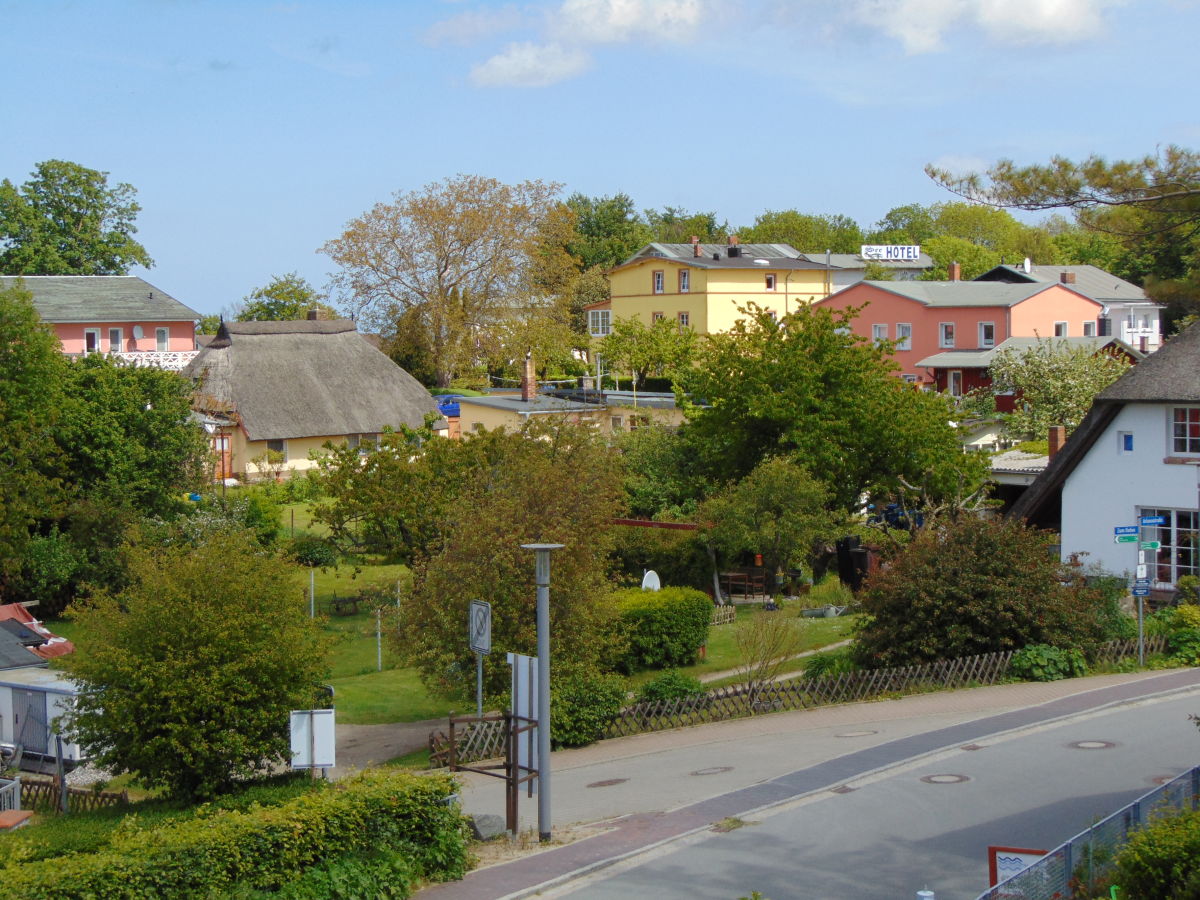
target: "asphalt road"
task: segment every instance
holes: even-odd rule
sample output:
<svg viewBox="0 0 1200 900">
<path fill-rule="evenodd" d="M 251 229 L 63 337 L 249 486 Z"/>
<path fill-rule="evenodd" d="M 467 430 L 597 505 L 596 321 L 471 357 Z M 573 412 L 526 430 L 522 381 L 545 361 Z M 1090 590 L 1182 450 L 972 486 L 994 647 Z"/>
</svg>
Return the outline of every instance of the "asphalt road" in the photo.
<svg viewBox="0 0 1200 900">
<path fill-rule="evenodd" d="M 825 792 L 775 808 L 726 833 L 709 831 L 634 859 L 626 869 L 619 864 L 544 896 L 569 896 L 578 900 L 628 900 L 641 897 L 733 900 L 757 891 L 770 900 L 878 900 L 915 897 L 920 888 L 934 890 L 937 900 L 971 900 L 987 887 L 987 846 L 998 845 L 1050 849 L 1155 786 L 1163 776 L 1173 776 L 1200 762 L 1200 734 L 1187 716 L 1200 710 L 1200 692 L 1157 700 L 1133 702 L 1011 735 L 981 740 L 909 767 L 847 784 L 848 793 Z M 1071 745 L 1080 741 L 1112 744 L 1102 749 L 1081 749 Z M 923 777 L 955 775 L 953 783 L 927 782 Z"/>
</svg>

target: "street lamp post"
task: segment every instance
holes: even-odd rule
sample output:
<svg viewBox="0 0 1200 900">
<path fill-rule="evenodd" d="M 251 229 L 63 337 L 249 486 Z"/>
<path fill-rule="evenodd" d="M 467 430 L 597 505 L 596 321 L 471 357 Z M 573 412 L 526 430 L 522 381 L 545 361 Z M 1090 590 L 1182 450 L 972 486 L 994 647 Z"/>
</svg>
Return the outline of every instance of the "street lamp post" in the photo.
<svg viewBox="0 0 1200 900">
<path fill-rule="evenodd" d="M 538 816 L 539 838 L 543 843 L 551 839 L 550 692 L 550 632 L 549 609 L 550 551 L 563 548 L 562 544 L 545 543 L 521 544 L 523 549 L 535 550 L 536 614 L 538 664 L 538 725 L 537 729 L 538 745 Z"/>
</svg>

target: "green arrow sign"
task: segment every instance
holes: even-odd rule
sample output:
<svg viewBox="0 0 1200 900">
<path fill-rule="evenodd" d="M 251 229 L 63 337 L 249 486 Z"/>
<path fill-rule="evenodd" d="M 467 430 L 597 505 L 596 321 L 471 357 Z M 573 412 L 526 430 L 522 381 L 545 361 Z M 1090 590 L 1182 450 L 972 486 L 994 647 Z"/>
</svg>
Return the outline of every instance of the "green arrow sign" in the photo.
<svg viewBox="0 0 1200 900">
<path fill-rule="evenodd" d="M 1138 536 L 1135 534 L 1125 535 L 1123 534 L 1114 536 L 1114 542 L 1119 544 L 1128 543 L 1138 543 Z"/>
<path fill-rule="evenodd" d="M 1139 548 L 1146 550 L 1157 550 L 1161 548 L 1161 542 L 1157 541 L 1142 541 Z"/>
</svg>

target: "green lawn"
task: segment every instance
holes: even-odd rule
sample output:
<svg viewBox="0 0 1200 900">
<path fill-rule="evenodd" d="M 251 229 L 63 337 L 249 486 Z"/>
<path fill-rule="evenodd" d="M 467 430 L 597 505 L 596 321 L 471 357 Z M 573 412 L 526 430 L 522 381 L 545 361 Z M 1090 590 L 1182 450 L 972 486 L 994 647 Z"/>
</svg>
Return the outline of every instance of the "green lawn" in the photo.
<svg viewBox="0 0 1200 900">
<path fill-rule="evenodd" d="M 328 526 L 321 522 L 314 521 L 311 513 L 312 504 L 308 502 L 282 504 L 281 521 L 281 537 L 289 538 L 309 534 L 322 537 L 329 535 Z"/>
</svg>

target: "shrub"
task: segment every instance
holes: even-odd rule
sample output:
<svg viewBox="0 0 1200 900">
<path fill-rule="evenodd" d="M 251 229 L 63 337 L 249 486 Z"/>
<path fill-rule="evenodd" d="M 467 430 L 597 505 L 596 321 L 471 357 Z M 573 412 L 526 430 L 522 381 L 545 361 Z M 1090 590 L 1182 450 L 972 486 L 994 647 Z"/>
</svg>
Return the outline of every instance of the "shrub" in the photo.
<svg viewBox="0 0 1200 900">
<path fill-rule="evenodd" d="M 837 650 L 815 655 L 810 658 L 805 668 L 805 676 L 809 678 L 828 677 L 851 673 L 858 670 L 847 647 Z"/>
<path fill-rule="evenodd" d="M 336 566 L 338 561 L 338 554 L 336 550 L 329 542 L 322 538 L 310 535 L 294 538 L 289 547 L 289 555 L 297 562 L 305 566 L 327 568 Z"/>
<path fill-rule="evenodd" d="M 668 670 L 642 685 L 637 694 L 637 702 L 684 699 L 698 696 L 704 693 L 704 687 L 698 679 L 675 670 Z"/>
<path fill-rule="evenodd" d="M 367 856 L 346 857 L 308 870 L 299 878 L 283 886 L 279 891 L 263 892 L 256 891 L 246 895 L 244 900 L 358 900 L 369 897 L 373 900 L 404 900 L 412 895 L 414 884 L 417 878 L 412 862 L 401 853 L 375 853 Z"/>
<path fill-rule="evenodd" d="M 1200 628 L 1200 606 L 1193 603 L 1184 603 L 1175 608 L 1175 619 L 1181 628 L 1196 629 Z"/>
<path fill-rule="evenodd" d="M 104 900 L 133 897 L 186 898 L 278 890 L 314 868 L 364 854 L 393 852 L 402 854 L 414 874 L 430 879 L 460 878 L 466 870 L 466 827 L 460 811 L 446 802 L 457 786 L 449 777 L 373 772 L 322 790 L 314 790 L 278 806 L 228 810 L 201 807 L 193 818 L 152 828 L 141 828 L 135 817 L 129 817 L 108 848 L 94 853 L 81 853 L 8 866 L 0 886 L 0 897 L 27 900 Z M 297 893 L 289 896 L 363 896 L 352 892 L 343 894 Z"/>
<path fill-rule="evenodd" d="M 1026 647 L 1014 653 L 1010 663 L 1010 673 L 1018 679 L 1047 682 L 1082 676 L 1086 674 L 1087 669 L 1083 654 L 1077 649 L 1067 649 L 1041 644 Z"/>
<path fill-rule="evenodd" d="M 583 746 L 599 740 L 620 711 L 626 697 L 626 691 L 623 679 L 617 675 L 577 669 L 553 678 L 551 706 L 551 734 L 555 747 L 570 747 Z"/>
<path fill-rule="evenodd" d="M 1121 886 L 1121 897 L 1130 900 L 1178 900 L 1200 896 L 1200 811 L 1189 811 L 1161 818 L 1133 834 L 1116 856 L 1114 882 Z"/>
<path fill-rule="evenodd" d="M 1192 575 L 1187 575 L 1179 578 L 1176 586 L 1180 603 L 1192 605 L 1200 603 L 1200 576 Z"/>
<path fill-rule="evenodd" d="M 629 648 L 621 667 L 628 671 L 690 665 L 694 663 L 698 649 L 707 642 L 713 606 L 711 599 L 699 590 L 681 587 L 668 587 L 655 592 L 636 588 L 618 592 L 617 598 L 620 622 L 628 632 Z"/>
<path fill-rule="evenodd" d="M 1179 628 L 1169 633 L 1167 643 L 1172 662 L 1178 665 L 1187 666 L 1195 666 L 1200 664 L 1200 629 L 1192 628 Z"/>
</svg>

